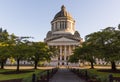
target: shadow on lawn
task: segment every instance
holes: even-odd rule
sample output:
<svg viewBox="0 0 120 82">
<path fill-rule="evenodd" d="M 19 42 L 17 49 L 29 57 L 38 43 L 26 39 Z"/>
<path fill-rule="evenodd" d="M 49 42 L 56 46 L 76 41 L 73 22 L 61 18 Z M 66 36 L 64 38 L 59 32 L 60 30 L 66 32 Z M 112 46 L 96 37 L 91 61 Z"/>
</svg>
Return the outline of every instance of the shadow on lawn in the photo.
<svg viewBox="0 0 120 82">
<path fill-rule="evenodd" d="M 8 75 L 13 74 L 20 74 L 27 73 L 34 72 L 34 70 L 24 70 L 16 71 L 13 70 L 9 71 L 1 72 L 0 74 Z M 1 82 L 22 82 L 22 78 L 20 79 L 13 79 L 0 81 Z"/>
<path fill-rule="evenodd" d="M 9 71 L 1 72 L 0 74 L 8 75 L 11 74 L 20 74 L 27 73 L 34 72 L 34 70 L 22 70 L 18 71 Z"/>
<path fill-rule="evenodd" d="M 1 82 L 22 82 L 22 79 L 11 79 L 13 80 L 8 80 L 0 81 Z"/>
<path fill-rule="evenodd" d="M 116 70 L 114 71 L 110 69 L 101 69 L 96 71 L 103 72 L 114 73 L 120 73 L 120 70 Z"/>
</svg>

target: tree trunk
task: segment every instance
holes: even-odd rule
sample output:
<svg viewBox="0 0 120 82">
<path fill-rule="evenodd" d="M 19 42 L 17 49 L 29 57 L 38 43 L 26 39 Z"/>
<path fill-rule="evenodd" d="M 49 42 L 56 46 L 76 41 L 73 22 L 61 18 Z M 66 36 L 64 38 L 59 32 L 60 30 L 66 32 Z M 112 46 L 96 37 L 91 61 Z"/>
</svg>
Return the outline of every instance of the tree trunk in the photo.
<svg viewBox="0 0 120 82">
<path fill-rule="evenodd" d="M 1 69 L 4 69 L 4 62 L 1 62 Z"/>
<path fill-rule="evenodd" d="M 19 71 L 19 65 L 20 59 L 17 59 L 17 70 L 15 71 Z"/>
<path fill-rule="evenodd" d="M 94 66 L 92 61 L 90 62 L 91 64 L 91 69 L 94 69 Z"/>
<path fill-rule="evenodd" d="M 111 64 L 111 69 L 114 71 L 116 71 L 116 66 L 114 61 L 112 61 Z"/>
<path fill-rule="evenodd" d="M 37 69 L 38 61 L 35 61 L 35 64 L 34 69 Z"/>
</svg>

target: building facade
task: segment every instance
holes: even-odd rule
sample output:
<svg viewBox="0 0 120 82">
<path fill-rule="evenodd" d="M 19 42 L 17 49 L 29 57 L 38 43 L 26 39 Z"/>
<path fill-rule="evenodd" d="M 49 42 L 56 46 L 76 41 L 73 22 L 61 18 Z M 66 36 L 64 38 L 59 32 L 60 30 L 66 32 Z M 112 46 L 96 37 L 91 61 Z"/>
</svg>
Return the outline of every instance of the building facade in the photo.
<svg viewBox="0 0 120 82">
<path fill-rule="evenodd" d="M 68 61 L 70 55 L 72 55 L 72 51 L 74 50 L 76 46 L 80 46 L 82 41 L 82 37 L 81 39 L 79 32 L 75 30 L 75 21 L 71 15 L 67 12 L 65 7 L 64 4 L 61 8 L 61 9 L 55 16 L 51 22 L 51 31 L 48 32 L 45 39 L 43 40 L 49 45 L 47 46 L 53 47 L 57 47 L 55 48 L 59 49 L 59 53 L 57 57 L 51 59 L 53 60 L 50 63 L 50 65 L 56 66 L 57 65 L 70 65 L 70 63 Z"/>
</svg>

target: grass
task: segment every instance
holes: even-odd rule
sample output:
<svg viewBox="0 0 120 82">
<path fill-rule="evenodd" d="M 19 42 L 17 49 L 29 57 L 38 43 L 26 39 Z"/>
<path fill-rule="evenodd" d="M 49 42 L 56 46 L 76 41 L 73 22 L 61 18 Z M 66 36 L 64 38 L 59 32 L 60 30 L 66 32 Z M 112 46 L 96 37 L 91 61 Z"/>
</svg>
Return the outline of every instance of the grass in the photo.
<svg viewBox="0 0 120 82">
<path fill-rule="evenodd" d="M 105 72 L 97 71 L 99 70 L 98 69 L 91 69 L 87 69 L 88 73 L 88 75 L 91 79 L 92 78 L 96 77 L 97 81 L 102 82 L 109 82 L 109 78 L 108 78 L 111 73 L 113 76 L 114 77 L 120 77 L 120 73 L 115 72 L 117 73 Z M 105 69 L 107 71 L 111 69 Z M 100 70 L 104 70 L 103 69 L 99 69 Z M 119 70 L 119 72 L 120 72 L 120 71 Z"/>
<path fill-rule="evenodd" d="M 0 80 L 6 80 L 15 79 L 26 78 L 32 76 L 33 73 L 37 73 L 35 74 L 42 72 L 44 70 L 38 70 L 40 69 L 34 70 L 31 69 L 31 70 L 30 69 L 26 71 L 31 71 L 33 72 L 22 73 L 18 74 L 1 74 L 4 72 L 14 71 L 16 70 L 12 70 L 8 69 L 10 70 L 6 69 L 0 69 Z"/>
<path fill-rule="evenodd" d="M 113 77 L 119 77 L 120 78 L 120 69 L 117 70 L 115 71 L 112 71 L 111 69 L 80 69 L 79 73 L 80 72 L 80 75 L 83 75 L 85 77 L 84 75 L 86 75 L 87 74 L 88 77 L 88 81 L 93 82 L 95 81 L 95 82 L 109 82 L 109 75 L 111 75 L 112 73 Z M 87 70 L 87 73 L 86 73 L 86 70 Z M 82 77 L 82 76 L 81 77 Z"/>
<path fill-rule="evenodd" d="M 88 69 L 88 71 L 94 74 L 102 76 L 106 75 L 106 76 L 111 74 L 115 77 L 120 77 L 120 73 L 116 73 L 104 72 L 96 71 L 100 69 Z M 109 70 L 111 69 L 107 69 L 105 70 Z"/>
</svg>

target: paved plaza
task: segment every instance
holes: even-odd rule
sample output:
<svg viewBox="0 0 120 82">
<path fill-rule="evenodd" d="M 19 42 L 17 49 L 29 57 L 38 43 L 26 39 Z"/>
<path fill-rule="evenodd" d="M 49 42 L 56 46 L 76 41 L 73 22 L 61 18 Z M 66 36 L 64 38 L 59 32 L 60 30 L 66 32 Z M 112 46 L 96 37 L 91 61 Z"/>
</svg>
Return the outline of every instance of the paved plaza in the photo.
<svg viewBox="0 0 120 82">
<path fill-rule="evenodd" d="M 85 81 L 81 79 L 73 73 L 71 72 L 67 69 L 59 69 L 57 73 L 51 78 L 49 82 L 85 82 Z"/>
</svg>

